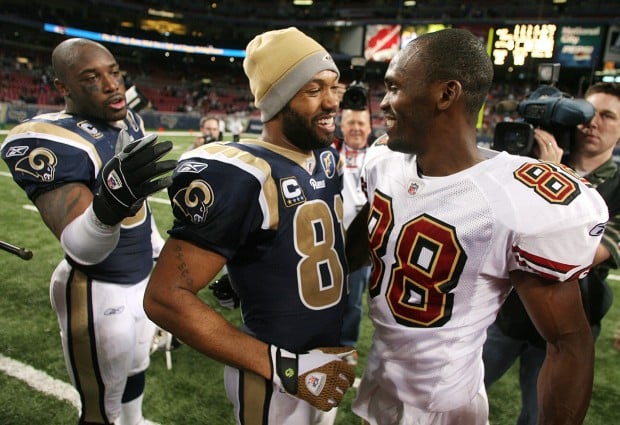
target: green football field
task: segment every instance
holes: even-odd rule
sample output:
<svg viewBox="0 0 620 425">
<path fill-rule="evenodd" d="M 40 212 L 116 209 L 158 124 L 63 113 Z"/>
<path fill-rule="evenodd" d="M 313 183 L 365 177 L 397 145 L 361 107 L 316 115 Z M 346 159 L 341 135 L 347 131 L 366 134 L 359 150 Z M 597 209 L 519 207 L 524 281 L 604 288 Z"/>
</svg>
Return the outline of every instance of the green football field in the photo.
<svg viewBox="0 0 620 425">
<path fill-rule="evenodd" d="M 63 255 L 59 245 L 24 194 L 12 180 L 4 163 L 0 160 L 0 240 L 32 250 L 34 255 L 31 260 L 25 261 L 5 251 L 0 251 L 0 407 L 0 425 L 64 425 L 77 423 L 76 396 L 67 384 L 68 378 L 63 359 L 56 320 L 49 303 L 48 283 L 50 275 Z M 225 425 L 234 424 L 229 403 L 224 392 L 222 380 L 223 366 L 199 354 L 186 345 L 172 353 L 172 369 L 168 371 L 164 354 L 159 351 L 152 356 L 147 379 L 144 411 L 147 418 L 165 425 Z M 620 352 L 614 350 L 612 344 L 614 331 L 620 323 L 620 303 L 616 302 L 605 319 L 602 334 L 597 341 L 594 392 L 586 424 L 607 425 L 618 423 L 620 407 Z M 520 396 L 517 379 L 517 370 L 514 366 L 489 392 L 491 424 L 514 425 L 520 406 Z M 159 193 L 151 198 L 151 205 L 162 234 L 170 227 L 172 217 L 166 193 Z M 339 409 L 336 425 L 359 424 L 359 420 L 349 409 L 355 390 L 351 390 Z M 373 328 L 365 316 L 359 348 L 360 355 L 359 376 L 363 368 Z M 210 291 L 204 290 L 202 296 L 213 307 L 235 323 L 239 323 L 239 311 L 222 310 L 212 297 Z M 190 136 L 162 135 L 176 143 L 172 156 L 178 157 L 192 141 Z M 620 300 L 620 277 L 612 276 L 611 285 Z"/>
</svg>

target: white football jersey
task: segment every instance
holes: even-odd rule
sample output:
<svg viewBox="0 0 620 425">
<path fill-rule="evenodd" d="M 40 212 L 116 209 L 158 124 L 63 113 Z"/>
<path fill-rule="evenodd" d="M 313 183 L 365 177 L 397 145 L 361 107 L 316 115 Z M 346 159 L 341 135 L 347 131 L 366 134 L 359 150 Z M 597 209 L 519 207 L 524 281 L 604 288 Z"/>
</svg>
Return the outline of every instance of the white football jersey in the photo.
<svg viewBox="0 0 620 425">
<path fill-rule="evenodd" d="M 447 411 L 469 403 L 481 387 L 484 373 L 481 354 L 487 328 L 494 320 L 500 306 L 510 289 L 509 271 L 522 270 L 561 282 L 579 276 L 588 271 L 608 218 L 607 207 L 598 192 L 558 165 L 482 149 L 486 160 L 464 171 L 445 177 L 419 176 L 415 156 L 391 151 L 384 145 L 375 145 L 368 150 L 363 174 L 371 206 L 368 226 L 373 267 L 369 288 L 370 315 L 375 327 L 374 339 L 364 379 L 378 380 L 380 386 L 404 402 L 429 411 Z"/>
</svg>

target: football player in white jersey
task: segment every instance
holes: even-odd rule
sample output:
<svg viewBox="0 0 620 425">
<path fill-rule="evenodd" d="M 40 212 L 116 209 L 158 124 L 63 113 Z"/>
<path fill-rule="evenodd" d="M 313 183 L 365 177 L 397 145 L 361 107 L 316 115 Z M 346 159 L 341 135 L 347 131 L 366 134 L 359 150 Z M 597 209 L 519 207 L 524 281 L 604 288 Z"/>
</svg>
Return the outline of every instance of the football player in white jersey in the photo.
<svg viewBox="0 0 620 425">
<path fill-rule="evenodd" d="M 576 278 L 588 272 L 608 218 L 606 205 L 594 189 L 559 165 L 477 148 L 475 122 L 493 78 L 493 66 L 480 40 L 467 30 L 450 29 L 418 36 L 393 58 L 385 74 L 386 94 L 380 105 L 385 117 L 387 135 L 369 149 L 362 175 L 369 195 L 368 233 L 373 267 L 369 284 L 370 314 L 376 332 L 353 410 L 371 425 L 451 424 L 488 424 L 488 404 L 483 383 L 482 348 L 488 328 L 509 291 L 515 288 L 541 334 L 548 342 L 547 356 L 539 378 L 540 424 L 581 423 L 589 406 L 593 376 L 593 340 L 581 302 Z"/>
<path fill-rule="evenodd" d="M 82 398 L 80 424 L 144 425 L 148 422 L 142 417 L 142 403 L 150 349 L 155 327 L 143 310 L 142 301 L 147 279 L 164 241 L 154 224 L 146 197 L 170 184 L 170 177 L 156 178 L 174 168 L 176 160 L 158 160 L 172 148 L 172 142 L 155 143 L 155 135 L 145 136 L 142 119 L 127 106 L 123 76 L 113 55 L 101 44 L 86 39 L 72 38 L 59 43 L 52 55 L 56 87 L 65 98 L 65 111 L 37 116 L 13 128 L 2 145 L 2 157 L 9 167 L 15 180 L 37 207 L 44 222 L 59 240 L 66 255 L 52 275 L 50 288 L 51 302 L 58 318 L 66 364 L 72 381 Z"/>
<path fill-rule="evenodd" d="M 566 164 L 596 188 L 608 205 L 610 218 L 595 256 L 590 273 L 579 282 L 584 306 L 595 340 L 600 335 L 602 319 L 612 305 L 613 293 L 607 281 L 610 269 L 616 269 L 620 261 L 620 170 L 613 157 L 614 150 L 620 138 L 620 83 L 600 82 L 589 86 L 583 97 L 594 107 L 595 113 L 589 122 L 578 125 L 574 130 L 574 141 L 566 155 L 553 134 L 537 127 L 534 136 L 536 143 L 533 153 L 542 160 Z M 501 308 L 496 320 L 487 330 L 487 338 L 483 350 L 483 359 L 485 367 L 485 385 L 487 389 L 503 376 L 518 359 L 519 367 L 519 385 L 521 392 L 521 411 L 516 421 L 516 425 L 537 425 L 537 384 L 538 372 L 545 358 L 545 345 L 525 313 L 519 299 L 511 294 Z"/>
<path fill-rule="evenodd" d="M 339 72 L 331 57 L 320 44 L 294 27 L 258 34 L 247 46 L 244 68 L 263 121 L 261 140 L 242 140 L 237 143 L 212 142 L 182 155 L 169 189 L 175 220 L 146 291 L 145 310 L 154 321 L 202 353 L 225 363 L 225 386 L 237 423 L 247 425 L 312 425 L 333 423 L 336 408 L 354 379 L 354 369 L 342 359 L 353 350 L 340 347 L 340 332 L 346 300 L 347 267 L 344 250 L 342 196 L 342 165 L 333 146 L 338 99 L 336 94 Z M 233 289 L 239 295 L 243 324 L 240 331 L 198 297 L 198 292 L 209 284 L 225 264 Z"/>
</svg>

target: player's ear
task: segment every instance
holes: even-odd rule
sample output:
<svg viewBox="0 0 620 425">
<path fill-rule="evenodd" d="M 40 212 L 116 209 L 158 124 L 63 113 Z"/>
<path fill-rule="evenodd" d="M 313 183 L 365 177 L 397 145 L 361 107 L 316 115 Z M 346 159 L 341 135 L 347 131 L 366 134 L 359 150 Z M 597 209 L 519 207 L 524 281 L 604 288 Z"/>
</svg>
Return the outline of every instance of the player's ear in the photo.
<svg viewBox="0 0 620 425">
<path fill-rule="evenodd" d="M 456 80 L 449 80 L 447 81 L 443 81 L 439 83 L 440 96 L 438 104 L 438 108 L 441 110 L 447 109 L 453 104 L 461 97 L 462 93 L 462 86 L 460 82 Z"/>
<path fill-rule="evenodd" d="M 54 85 L 59 92 L 62 96 L 66 96 L 70 97 L 70 94 L 66 86 L 62 81 L 57 78 L 55 79 L 54 80 Z"/>
</svg>

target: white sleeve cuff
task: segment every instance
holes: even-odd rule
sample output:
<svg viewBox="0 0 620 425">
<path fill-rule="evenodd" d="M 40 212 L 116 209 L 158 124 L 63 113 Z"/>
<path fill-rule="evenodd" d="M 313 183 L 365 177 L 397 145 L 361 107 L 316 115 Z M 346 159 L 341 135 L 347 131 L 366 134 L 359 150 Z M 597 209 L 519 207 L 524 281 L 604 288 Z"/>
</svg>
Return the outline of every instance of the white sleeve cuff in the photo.
<svg viewBox="0 0 620 425">
<path fill-rule="evenodd" d="M 104 224 L 96 217 L 91 204 L 83 213 L 68 224 L 64 229 L 61 235 L 60 242 L 66 254 L 79 264 L 88 265 L 93 265 L 101 262 L 112 252 L 117 245 L 120 235 L 120 223 L 112 226 Z"/>
<path fill-rule="evenodd" d="M 162 249 L 165 243 L 165 241 L 161 235 L 155 222 L 153 214 L 151 217 L 151 242 L 153 259 L 156 260 L 159 256 Z"/>
</svg>

